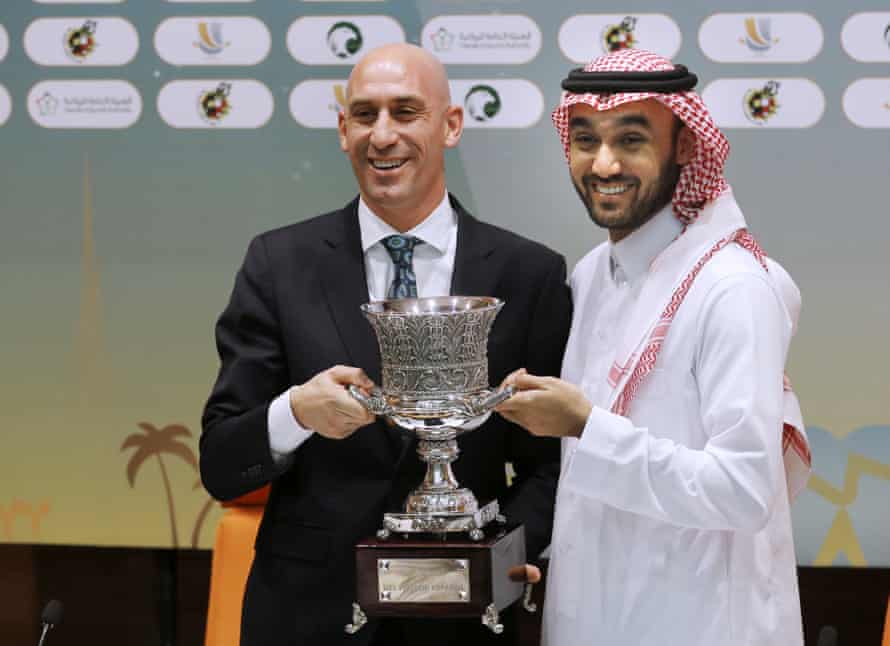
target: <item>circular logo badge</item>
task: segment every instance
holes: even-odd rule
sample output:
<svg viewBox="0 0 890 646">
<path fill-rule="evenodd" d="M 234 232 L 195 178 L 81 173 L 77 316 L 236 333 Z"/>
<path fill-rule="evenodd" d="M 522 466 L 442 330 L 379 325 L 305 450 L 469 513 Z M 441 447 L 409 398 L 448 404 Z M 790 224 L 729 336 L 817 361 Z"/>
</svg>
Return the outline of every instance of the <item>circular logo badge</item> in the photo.
<svg viewBox="0 0 890 646">
<path fill-rule="evenodd" d="M 627 16 L 617 25 L 611 25 L 607 26 L 602 35 L 602 42 L 604 51 L 610 53 L 626 49 L 632 49 L 635 45 L 634 29 L 636 25 L 637 19 L 633 17 Z"/>
<path fill-rule="evenodd" d="M 199 98 L 199 113 L 206 122 L 213 124 L 219 123 L 231 110 L 232 106 L 228 98 L 231 91 L 231 83 L 220 83 L 215 89 L 203 92 Z"/>
<path fill-rule="evenodd" d="M 761 88 L 750 89 L 744 96 L 743 101 L 743 105 L 746 116 L 753 122 L 760 124 L 766 123 L 769 119 L 777 113 L 779 107 L 777 96 L 780 84 L 775 81 L 770 81 Z"/>
<path fill-rule="evenodd" d="M 464 105 L 470 117 L 476 121 L 483 122 L 490 120 L 497 115 L 502 106 L 500 97 L 495 89 L 489 85 L 475 85 L 469 89 L 464 100 Z"/>
<path fill-rule="evenodd" d="M 328 45 L 334 55 L 341 59 L 349 58 L 356 54 L 362 47 L 363 41 L 361 32 L 355 24 L 344 21 L 333 24 L 327 34 L 327 39 Z"/>
<path fill-rule="evenodd" d="M 79 61 L 83 61 L 95 50 L 97 43 L 95 36 L 96 28 L 96 22 L 88 20 L 80 27 L 67 30 L 64 36 L 64 44 L 66 53 L 73 59 Z"/>
</svg>

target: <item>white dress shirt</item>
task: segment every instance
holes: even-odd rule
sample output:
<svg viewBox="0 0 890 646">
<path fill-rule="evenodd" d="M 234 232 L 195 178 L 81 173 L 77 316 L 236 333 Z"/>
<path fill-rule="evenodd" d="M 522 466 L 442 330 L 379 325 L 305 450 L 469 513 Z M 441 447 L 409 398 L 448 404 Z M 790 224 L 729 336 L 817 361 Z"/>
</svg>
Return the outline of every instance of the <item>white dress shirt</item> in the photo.
<svg viewBox="0 0 890 646">
<path fill-rule="evenodd" d="M 417 237 L 424 242 L 414 247 L 413 266 L 417 284 L 417 297 L 449 296 L 457 243 L 457 217 L 452 208 L 446 191 L 443 198 L 434 210 L 415 227 L 401 235 Z M 366 272 L 369 301 L 384 300 L 395 273 L 393 261 L 381 241 L 384 237 L 401 233 L 379 218 L 361 198 L 357 210 Z M 276 462 L 280 463 L 312 435 L 312 430 L 304 428 L 294 418 L 290 404 L 289 389 L 271 401 L 268 413 L 268 428 L 271 453 Z"/>
<path fill-rule="evenodd" d="M 579 438 L 564 438 L 544 620 L 545 646 L 572 646 L 593 641 L 612 646 L 751 646 L 802 646 L 802 633 L 789 504 L 782 468 L 782 374 L 791 333 L 790 317 L 772 282 L 751 254 L 735 245 L 725 247 L 705 264 L 676 314 L 652 372 L 644 379 L 626 418 L 609 412 L 614 392 L 606 378 L 654 261 L 680 232 L 681 226 L 668 208 L 618 244 L 602 243 L 580 261 L 571 278 L 575 312 L 562 377 L 580 387 L 594 407 Z"/>
</svg>

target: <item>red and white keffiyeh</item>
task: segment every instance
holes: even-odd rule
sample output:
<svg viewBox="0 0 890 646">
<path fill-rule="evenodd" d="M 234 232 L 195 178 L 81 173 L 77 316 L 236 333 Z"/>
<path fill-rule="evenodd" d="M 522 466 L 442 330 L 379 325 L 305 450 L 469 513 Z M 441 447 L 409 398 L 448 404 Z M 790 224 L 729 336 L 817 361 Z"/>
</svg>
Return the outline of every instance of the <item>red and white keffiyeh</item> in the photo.
<svg viewBox="0 0 890 646">
<path fill-rule="evenodd" d="M 697 136 L 693 160 L 683 168 L 672 199 L 674 212 L 685 223 L 692 221 L 705 202 L 715 198 L 727 189 L 728 185 L 723 176 L 723 169 L 729 153 L 729 143 L 712 119 L 699 95 L 692 90 L 678 93 L 636 92 L 601 94 L 563 92 L 560 103 L 552 113 L 552 120 L 558 132 L 567 160 L 570 154 L 569 135 L 569 107 L 582 102 L 599 111 L 611 110 L 625 103 L 653 99 L 668 107 Z M 596 58 L 582 69 L 586 72 L 651 72 L 673 70 L 674 66 L 669 60 L 655 54 L 640 49 L 627 49 Z"/>
<path fill-rule="evenodd" d="M 651 99 L 665 105 L 694 133 L 696 142 L 692 160 L 683 167 L 672 198 L 674 214 L 687 226 L 693 224 L 704 206 L 730 190 L 722 172 L 729 152 L 729 142 L 717 127 L 699 95 L 690 90 L 672 93 L 654 92 L 619 92 L 604 94 L 563 92 L 560 103 L 552 113 L 552 120 L 558 132 L 567 160 L 570 160 L 569 115 L 571 106 L 581 103 L 589 105 L 598 111 L 610 110 L 627 103 Z M 745 228 L 740 228 L 715 241 L 679 283 L 657 321 L 648 327 L 648 337 L 635 347 L 643 349 L 627 357 L 617 357 L 607 377 L 613 387 L 623 381 L 623 386 L 612 407 L 613 412 L 627 417 L 632 402 L 643 380 L 654 367 L 661 347 L 676 313 L 702 267 L 724 246 L 735 243 L 750 251 L 764 268 L 768 269 L 767 258 L 757 242 Z M 785 418 L 783 426 L 783 450 L 789 492 L 793 498 L 805 485 L 811 466 L 811 456 L 797 400 L 785 376 Z M 636 49 L 627 49 L 596 58 L 582 69 L 586 72 L 655 72 L 675 69 L 673 63 L 667 59 L 647 51 Z"/>
</svg>

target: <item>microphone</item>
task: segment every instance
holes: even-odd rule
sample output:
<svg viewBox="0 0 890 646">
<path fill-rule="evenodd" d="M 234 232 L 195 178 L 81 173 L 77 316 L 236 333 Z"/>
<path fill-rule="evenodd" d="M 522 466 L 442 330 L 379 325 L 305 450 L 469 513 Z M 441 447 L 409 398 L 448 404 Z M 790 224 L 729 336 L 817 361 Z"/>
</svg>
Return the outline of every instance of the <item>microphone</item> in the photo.
<svg viewBox="0 0 890 646">
<path fill-rule="evenodd" d="M 821 628 L 818 637 L 817 646 L 837 646 L 838 642 L 838 631 L 833 625 L 826 625 Z"/>
<path fill-rule="evenodd" d="M 60 601 L 53 599 L 47 603 L 41 615 L 42 627 L 42 632 L 37 646 L 43 646 L 46 637 L 50 629 L 56 626 L 61 622 L 63 614 L 63 605 Z"/>
</svg>

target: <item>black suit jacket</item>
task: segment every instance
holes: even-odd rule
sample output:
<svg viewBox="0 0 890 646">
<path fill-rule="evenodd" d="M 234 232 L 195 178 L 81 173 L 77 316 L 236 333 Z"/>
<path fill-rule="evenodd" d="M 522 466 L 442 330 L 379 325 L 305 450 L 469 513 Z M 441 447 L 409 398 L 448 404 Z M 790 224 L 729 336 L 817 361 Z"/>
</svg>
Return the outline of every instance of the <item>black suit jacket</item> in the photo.
<svg viewBox="0 0 890 646">
<path fill-rule="evenodd" d="M 277 467 L 270 454 L 267 424 L 268 405 L 275 396 L 336 364 L 362 367 L 374 382 L 380 383 L 380 359 L 375 334 L 358 307 L 369 300 L 355 199 L 343 209 L 263 234 L 251 242 L 228 304 L 215 327 L 221 369 L 204 411 L 200 451 L 201 475 L 206 489 L 219 500 L 235 498 L 272 481 L 272 488 L 256 542 L 256 556 L 246 591 L 242 644 L 365 644 L 374 633 L 376 621 L 351 638 L 342 633 L 354 598 L 354 543 L 379 529 L 384 511 L 399 509 L 407 493 L 421 482 L 425 468 L 415 455 L 410 435 L 379 421 L 340 441 L 313 435 L 298 448 L 287 468 Z M 535 374 L 558 375 L 572 315 L 563 258 L 541 245 L 474 219 L 451 197 L 458 219 L 458 236 L 451 294 L 495 296 L 506 301 L 492 328 L 489 344 L 489 376 L 494 386 L 516 368 L 525 367 Z M 508 519 L 525 523 L 528 557 L 535 557 L 549 542 L 559 458 L 558 440 L 536 438 L 495 414 L 484 426 L 459 438 L 461 456 L 453 465 L 457 480 L 474 492 L 481 503 L 497 498 Z M 517 475 L 510 489 L 506 483 L 504 462 L 512 462 Z"/>
</svg>

